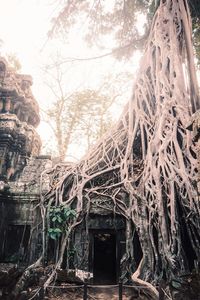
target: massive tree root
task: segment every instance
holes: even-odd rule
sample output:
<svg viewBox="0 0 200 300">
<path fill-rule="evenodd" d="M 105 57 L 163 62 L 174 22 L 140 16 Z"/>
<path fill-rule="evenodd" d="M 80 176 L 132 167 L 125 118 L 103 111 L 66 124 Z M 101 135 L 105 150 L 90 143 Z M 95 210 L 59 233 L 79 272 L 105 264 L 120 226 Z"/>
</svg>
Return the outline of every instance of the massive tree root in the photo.
<svg viewBox="0 0 200 300">
<path fill-rule="evenodd" d="M 58 248 L 57 268 L 62 264 L 64 251 L 67 245 L 70 231 L 90 213 L 92 199 L 99 197 L 112 202 L 111 210 L 116 214 L 120 214 L 126 218 L 128 224 L 132 222 L 138 234 L 142 250 L 143 256 L 138 268 L 133 275 L 133 279 L 138 279 L 155 284 L 163 277 L 168 279 L 192 269 L 196 261 L 200 260 L 200 209 L 197 190 L 197 159 L 192 147 L 192 140 L 191 133 L 186 128 L 193 113 L 199 109 L 199 103 L 197 83 L 195 75 L 191 37 L 191 24 L 188 7 L 186 0 L 162 0 L 155 14 L 149 37 L 136 82 L 133 91 L 133 95 L 117 123 L 90 151 L 78 164 L 70 165 L 57 165 L 51 172 L 51 189 L 41 202 L 44 214 L 44 218 L 48 218 L 48 212 L 51 205 L 71 207 L 75 208 L 77 213 L 76 218 L 67 229 Z M 127 255 L 131 257 L 131 243 L 129 237 L 132 233 L 127 225 Z"/>
</svg>

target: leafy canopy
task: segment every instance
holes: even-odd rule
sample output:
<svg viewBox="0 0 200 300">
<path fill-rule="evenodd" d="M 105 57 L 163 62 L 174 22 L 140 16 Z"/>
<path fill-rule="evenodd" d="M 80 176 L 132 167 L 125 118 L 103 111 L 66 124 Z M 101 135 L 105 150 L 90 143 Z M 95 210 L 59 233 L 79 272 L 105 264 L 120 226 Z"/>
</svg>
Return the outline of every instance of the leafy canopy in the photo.
<svg viewBox="0 0 200 300">
<path fill-rule="evenodd" d="M 52 20 L 53 25 L 49 33 L 50 36 L 57 35 L 61 33 L 69 37 L 69 33 L 75 28 L 79 30 L 79 31 L 90 45 L 97 45 L 102 49 L 104 49 L 104 43 L 109 42 L 104 38 L 109 37 L 109 41 L 112 45 L 112 54 L 118 58 L 131 56 L 134 50 L 143 48 L 146 38 L 148 34 L 152 18 L 161 0 L 111 0 L 107 1 L 91 0 L 68 0 L 63 2 L 63 3 L 59 2 L 60 10 L 57 16 Z M 188 0 L 193 23 L 194 44 L 198 58 L 200 58 L 200 0 Z M 138 27 L 138 17 L 142 14 L 146 16 L 146 23 L 145 30 L 141 34 L 141 23 Z"/>
<path fill-rule="evenodd" d="M 76 216 L 76 211 L 68 207 L 60 206 L 52 206 L 50 209 L 49 214 L 50 222 L 50 226 L 48 229 L 48 234 L 51 239 L 57 240 L 68 227 L 71 221 L 72 222 Z"/>
</svg>

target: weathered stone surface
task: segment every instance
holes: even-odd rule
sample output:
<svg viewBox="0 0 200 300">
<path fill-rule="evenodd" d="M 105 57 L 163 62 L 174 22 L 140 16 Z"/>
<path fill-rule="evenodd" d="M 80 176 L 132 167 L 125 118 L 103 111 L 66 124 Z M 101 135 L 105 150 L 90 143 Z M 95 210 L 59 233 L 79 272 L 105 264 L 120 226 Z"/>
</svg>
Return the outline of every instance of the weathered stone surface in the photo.
<svg viewBox="0 0 200 300">
<path fill-rule="evenodd" d="M 40 188 L 43 193 L 45 193 L 49 188 L 49 178 L 47 174 L 46 175 L 44 171 L 48 171 L 52 166 L 52 162 L 48 156 L 44 158 L 42 157 L 44 156 L 40 156 L 36 157 L 33 157 L 29 158 L 27 165 L 23 170 L 17 181 L 11 182 L 9 183 L 10 189 L 11 192 L 16 193 L 25 193 L 30 194 L 28 193 L 35 194 L 40 194 Z M 40 186 L 41 182 L 42 182 L 42 187 Z M 41 180 L 41 175 L 42 177 L 42 181 Z M 44 173 L 43 175 L 41 174 Z"/>
<path fill-rule="evenodd" d="M 40 120 L 39 115 L 39 107 L 32 93 L 30 88 L 32 84 L 32 77 L 28 75 L 17 74 L 8 64 L 4 58 L 0 57 L 0 113 L 9 113 L 16 114 L 20 121 L 29 123 L 29 124 L 34 126 L 34 127 L 38 125 Z"/>
<path fill-rule="evenodd" d="M 20 276 L 21 276 L 24 269 L 22 268 L 18 268 L 16 264 L 8 264 L 0 263 L 0 299 L 2 300 L 11 299 L 10 297 L 10 293 Z"/>
<path fill-rule="evenodd" d="M 171 281 L 170 286 L 170 288 L 173 300 L 200 300 L 200 274 L 196 273 L 197 274 L 189 274 L 181 277 L 176 280 Z"/>
<path fill-rule="evenodd" d="M 40 192 L 47 192 L 49 183 L 47 178 L 44 174 L 44 184 L 40 186 L 41 173 L 51 166 L 51 161 L 46 157 L 38 157 L 41 146 L 40 138 L 35 129 L 40 120 L 39 115 L 39 107 L 31 91 L 32 80 L 31 76 L 27 75 L 17 74 L 8 64 L 4 58 L 0 57 L 0 157 L 0 256 L 0 260 L 6 262 L 10 262 L 14 261 L 22 263 L 30 263 L 36 259 L 40 254 L 41 250 L 41 217 L 38 205 L 40 200 Z"/>
<path fill-rule="evenodd" d="M 75 269 L 62 270 L 64 269 L 58 269 L 56 278 L 58 282 L 81 283 L 82 283 L 86 280 L 89 280 L 92 276 L 92 274 L 88 272 L 81 270 Z"/>
<path fill-rule="evenodd" d="M 12 144 L 14 144 L 12 148 L 16 148 L 17 150 L 21 152 L 21 154 L 38 155 L 41 145 L 40 137 L 33 126 L 25 122 L 21 122 L 16 115 L 8 113 L 2 113 L 4 114 L 0 114 L 0 128 L 1 142 L 3 143 L 11 141 L 15 143 Z"/>
<path fill-rule="evenodd" d="M 41 144 L 39 137 L 35 131 L 35 127 L 39 121 L 38 106 L 31 92 L 30 87 L 32 83 L 32 77 L 25 75 L 15 74 L 9 67 L 4 59 L 0 58 L 0 176 L 0 234 L 2 238 L 0 244 L 1 251 L 5 252 L 5 245 L 8 238 L 10 228 L 19 226 L 23 226 L 22 231 L 26 231 L 28 225 L 30 228 L 31 236 L 26 237 L 28 247 L 29 245 L 27 264 L 34 261 L 41 252 L 41 217 L 39 207 L 40 193 L 44 194 L 49 190 L 50 184 L 48 173 L 52 166 L 51 157 L 38 156 Z M 86 226 L 77 226 L 72 241 L 75 252 L 72 259 L 73 267 L 81 268 L 80 272 L 73 270 L 57 270 L 57 283 L 64 282 L 82 283 L 91 276 L 89 263 L 90 232 L 96 230 L 115 230 L 119 245 L 117 249 L 119 262 L 123 262 L 123 256 L 126 239 L 124 232 L 127 225 L 124 220 L 111 216 L 114 204 L 105 197 L 101 196 L 91 199 L 90 215 L 87 222 L 89 233 L 85 230 Z M 22 270 L 15 264 L 2 264 L 0 268 L 0 300 L 26 300 L 30 298 L 42 299 L 42 288 L 48 276 L 48 268 L 44 269 L 40 267 L 32 270 L 25 271 L 21 280 Z M 199 274 L 191 274 L 178 280 L 171 281 L 169 289 L 174 300 L 200 300 Z M 194 146 L 191 151 L 200 158 L 199 142 L 200 130 L 199 111 L 192 119 L 189 126 L 194 132 Z M 126 293 L 125 299 L 151 299 L 143 290 L 133 289 L 131 293 Z M 106 292 L 102 292 L 97 299 L 118 299 L 117 292 L 112 295 Z M 24 234 L 22 234 L 22 243 L 19 243 L 18 256 L 25 253 L 23 242 Z M 120 265 L 120 273 L 118 269 L 117 280 L 126 268 Z M 65 175 L 66 167 L 60 167 L 60 176 Z M 128 207 L 128 198 L 125 194 L 121 196 Z M 60 292 L 59 299 L 63 299 L 68 292 Z M 162 300 L 169 298 L 163 293 Z M 7 258 L 2 252 L 1 259 Z M 95 293 L 93 297 L 98 297 Z"/>
<path fill-rule="evenodd" d="M 0 263 L 0 287 L 4 286 L 8 286 L 11 282 L 12 281 L 18 277 L 22 272 L 18 269 L 16 264 L 10 264 L 12 263 L 7 264 L 3 263 Z"/>
<path fill-rule="evenodd" d="M 28 75 L 17 74 L 7 63 L 6 60 L 0 57 L 0 142 L 0 180 L 6 181 L 11 180 L 15 180 L 21 171 L 27 163 L 26 159 L 31 156 L 39 154 L 41 146 L 41 141 L 39 136 L 35 130 L 35 128 L 39 123 L 40 120 L 39 115 L 39 107 L 31 92 L 32 78 Z"/>
</svg>

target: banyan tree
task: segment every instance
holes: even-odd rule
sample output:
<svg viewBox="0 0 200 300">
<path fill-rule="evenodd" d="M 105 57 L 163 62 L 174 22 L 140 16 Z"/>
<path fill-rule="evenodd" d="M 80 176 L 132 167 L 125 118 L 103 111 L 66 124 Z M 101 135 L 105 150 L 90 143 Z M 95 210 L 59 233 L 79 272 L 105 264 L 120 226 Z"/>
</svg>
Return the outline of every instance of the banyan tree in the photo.
<svg viewBox="0 0 200 300">
<path fill-rule="evenodd" d="M 193 270 L 198 264 L 200 257 L 200 208 L 197 189 L 198 176 L 197 155 L 192 132 L 188 129 L 192 116 L 200 107 L 197 82 L 195 71 L 192 41 L 190 13 L 187 0 L 161 0 L 153 19 L 151 29 L 137 77 L 133 87 L 133 93 L 117 123 L 103 136 L 77 164 L 57 164 L 48 174 L 51 180 L 50 189 L 41 199 L 41 208 L 44 228 L 43 245 L 43 257 L 47 257 L 51 234 L 55 228 L 56 217 L 55 212 L 61 211 L 69 216 L 62 228 L 57 230 L 59 234 L 56 245 L 55 268 L 69 267 L 67 252 L 73 242 L 73 233 L 82 223 L 86 232 L 85 251 L 87 256 L 88 221 L 94 212 L 94 202 L 97 210 L 102 208 L 115 218 L 121 216 L 125 222 L 125 251 L 121 262 L 134 281 L 150 283 L 153 287 L 163 278 L 167 280 Z M 136 235 L 141 254 L 136 261 L 133 239 Z M 53 278 L 54 272 L 46 283 L 46 287 Z"/>
</svg>

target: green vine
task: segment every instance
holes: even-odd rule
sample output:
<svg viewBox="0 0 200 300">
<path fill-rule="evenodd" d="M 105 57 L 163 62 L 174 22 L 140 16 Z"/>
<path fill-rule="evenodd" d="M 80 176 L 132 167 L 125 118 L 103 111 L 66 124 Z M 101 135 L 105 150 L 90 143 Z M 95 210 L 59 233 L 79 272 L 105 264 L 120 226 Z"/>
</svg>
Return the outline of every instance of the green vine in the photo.
<svg viewBox="0 0 200 300">
<path fill-rule="evenodd" d="M 73 221 L 76 216 L 76 212 L 75 210 L 70 208 L 70 207 L 59 206 L 54 206 L 50 208 L 49 214 L 50 222 L 50 226 L 48 230 L 48 234 L 51 239 L 55 240 L 59 239 L 63 232 L 68 228 L 69 224 Z"/>
</svg>

